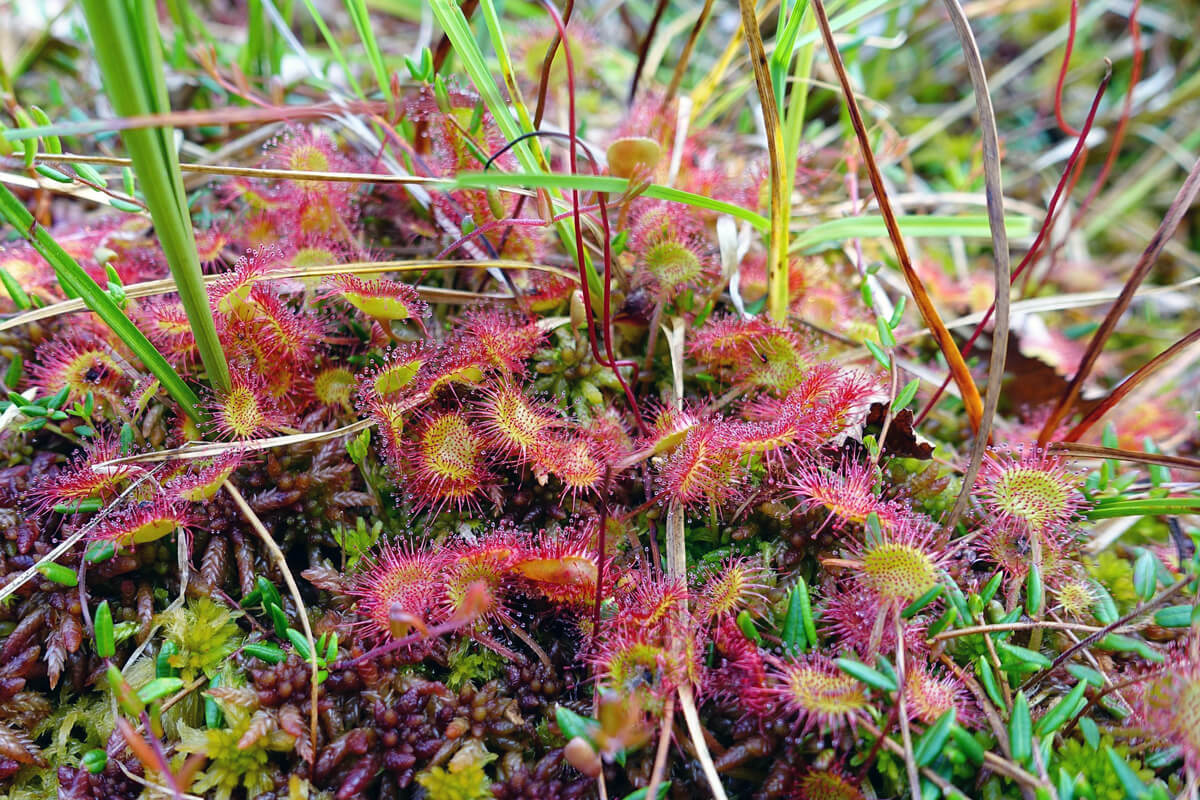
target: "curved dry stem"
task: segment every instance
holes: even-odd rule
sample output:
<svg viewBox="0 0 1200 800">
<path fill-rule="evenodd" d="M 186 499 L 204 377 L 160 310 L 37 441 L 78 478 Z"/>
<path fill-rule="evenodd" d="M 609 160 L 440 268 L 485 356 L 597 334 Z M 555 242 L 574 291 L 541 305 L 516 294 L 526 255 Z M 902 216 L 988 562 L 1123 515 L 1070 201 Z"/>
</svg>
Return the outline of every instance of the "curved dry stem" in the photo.
<svg viewBox="0 0 1200 800">
<path fill-rule="evenodd" d="M 1099 641 L 1107 635 L 1122 628 L 1135 619 L 1151 612 L 1182 591 L 1196 579 L 1196 575 L 1189 575 L 1181 578 L 1150 600 L 1138 606 L 1123 616 L 1072 645 L 1057 656 L 1051 666 L 1028 677 L 1018 689 L 1025 689 L 1039 682 L 1049 676 L 1075 653 Z M 985 637 L 985 641 L 991 641 L 989 637 Z"/>
<path fill-rule="evenodd" d="M 191 163 L 180 163 L 180 169 L 184 172 L 234 177 L 332 182 L 393 184 L 408 185 L 446 183 L 445 179 L 431 177 L 384 174 L 274 169 Z M 67 153 L 58 154 L 40 153 L 36 160 L 40 162 L 57 163 L 83 163 L 122 167 L 131 166 L 131 159 L 116 157 L 83 155 Z"/>
<path fill-rule="evenodd" d="M 1074 458 L 1095 459 L 1113 459 L 1128 462 L 1162 466 L 1173 469 L 1179 469 L 1200 472 L 1200 460 L 1178 456 L 1155 453 L 1148 453 L 1074 442 L 1052 442 L 1049 447 L 1051 451 L 1062 453 Z"/>
<path fill-rule="evenodd" d="M 995 320 L 987 383 L 981 415 L 967 468 L 958 497 L 945 523 L 945 529 L 951 532 L 965 510 L 988 444 L 999 398 L 1007 351 L 1010 303 L 1011 264 L 1003 211 L 1003 191 L 997 126 L 982 59 L 967 18 L 958 0 L 944 0 L 944 4 L 959 37 L 974 92 L 981 129 L 988 219 L 992 237 L 994 257 L 994 298 Z"/>
<path fill-rule="evenodd" d="M 698 18 L 691 30 L 688 38 L 676 64 L 671 81 L 660 105 L 660 112 L 667 107 L 674 98 L 682 81 L 683 75 L 690 60 L 691 54 L 702 30 L 710 17 L 715 0 L 705 0 L 705 4 L 702 9 Z M 653 793 L 648 793 L 647 797 L 653 797 Z"/>
<path fill-rule="evenodd" d="M 666 761 L 670 745 L 672 724 L 674 716 L 675 695 L 669 695 L 666 700 L 659 732 L 659 736 L 650 781 L 645 794 L 646 798 L 656 798 L 666 770 Z"/>
<path fill-rule="evenodd" d="M 309 620 L 307 610 L 294 577 L 288 565 L 284 554 L 268 531 L 232 481 L 226 480 L 223 487 L 233 500 L 242 514 L 268 550 L 282 574 L 297 608 L 309 652 L 311 688 L 310 693 L 310 733 L 313 753 L 317 753 L 318 743 L 318 676 L 317 648 Z"/>
</svg>

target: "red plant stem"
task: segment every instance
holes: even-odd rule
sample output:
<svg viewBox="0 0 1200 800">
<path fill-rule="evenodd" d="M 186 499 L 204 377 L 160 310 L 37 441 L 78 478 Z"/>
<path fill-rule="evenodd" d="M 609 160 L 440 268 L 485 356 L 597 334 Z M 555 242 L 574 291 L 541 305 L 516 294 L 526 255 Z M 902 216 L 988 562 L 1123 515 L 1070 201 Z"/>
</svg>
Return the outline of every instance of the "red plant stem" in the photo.
<svg viewBox="0 0 1200 800">
<path fill-rule="evenodd" d="M 1141 45 L 1140 26 L 1137 21 L 1141 0 L 1134 0 L 1129 19 L 1129 26 L 1133 49 L 1129 86 L 1125 96 L 1121 117 L 1114 133 L 1111 147 L 1101 171 L 1095 183 L 1078 211 L 1077 218 L 1083 217 L 1105 182 L 1119 153 L 1131 115 L 1131 109 L 1134 90 L 1141 77 L 1144 55 Z"/>
<path fill-rule="evenodd" d="M 330 666 L 330 669 L 346 669 L 351 668 L 367 660 L 384 655 L 427 638 L 431 639 L 457 630 L 475 621 L 478 617 L 474 615 L 456 613 L 443 623 L 430 627 L 423 631 L 416 631 L 389 643 L 372 649 L 357 657 L 346 661 L 340 661 Z"/>
<path fill-rule="evenodd" d="M 1077 163 L 1086 151 L 1085 144 L 1087 136 L 1093 124 L 1103 95 L 1111 79 L 1111 70 L 1108 70 L 1099 85 L 1083 128 L 1054 191 L 1042 224 L 1029 250 L 1011 274 L 1011 283 L 1016 280 L 1037 256 L 1049 232 L 1053 227 L 1057 206 L 1072 175 L 1076 170 Z M 995 310 L 994 300 L 962 348 L 964 357 L 970 354 L 975 343 L 985 328 Z M 913 424 L 920 424 L 934 408 L 952 379 L 948 375 L 916 418 Z"/>
<path fill-rule="evenodd" d="M 558 47 L 564 39 L 561 35 L 557 34 L 547 50 L 542 67 L 539 84 L 538 100 L 533 120 L 533 126 L 536 128 L 540 127 L 544 114 L 548 92 L 548 87 L 553 61 L 556 55 Z M 574 0 L 566 0 L 563 13 L 564 28 L 569 22 L 573 12 Z"/>
<path fill-rule="evenodd" d="M 1136 371 L 1120 384 L 1081 421 L 1066 434 L 1061 441 L 1068 442 L 1076 442 L 1106 414 L 1135 388 L 1177 354 L 1200 340 L 1200 327 L 1185 336 Z"/>
<path fill-rule="evenodd" d="M 506 218 L 492 221 L 480 226 L 468 234 L 455 241 L 445 249 L 435 256 L 435 260 L 444 260 L 455 251 L 475 238 L 498 228 L 511 226 L 518 227 L 544 227 L 572 215 L 574 211 L 562 213 L 554 216 L 548 221 L 538 218 Z M 585 214 L 598 210 L 598 204 L 581 209 Z"/>
<path fill-rule="evenodd" d="M 1073 136 L 1079 136 L 1080 132 L 1068 124 L 1063 116 L 1062 102 L 1065 80 L 1076 34 L 1078 11 L 1078 0 L 1071 0 L 1068 34 L 1062 62 L 1057 80 L 1055 95 L 1055 114 L 1059 127 L 1067 134 Z"/>
<path fill-rule="evenodd" d="M 610 368 L 626 395 L 640 432 L 648 436 L 648 429 L 631 388 L 617 368 L 623 365 L 633 366 L 633 380 L 637 379 L 637 364 L 633 361 L 618 362 L 613 351 L 611 321 L 611 291 L 612 269 L 611 234 L 606 204 L 601 193 L 598 197 L 603 235 L 603 253 L 604 267 L 602 307 L 603 311 L 602 323 L 606 360 L 600 357 L 592 323 L 588 323 L 589 339 L 596 362 Z M 568 156 L 570 174 L 577 174 L 577 156 L 578 144 L 573 59 L 564 24 L 557 9 L 550 0 L 542 1 L 555 24 L 563 41 L 563 50 L 568 78 L 568 121 L 570 141 Z M 571 193 L 574 216 L 574 228 L 576 251 L 585 310 L 591 316 L 591 300 L 586 271 L 586 255 L 583 238 L 578 188 L 572 188 Z"/>
<path fill-rule="evenodd" d="M 1174 234 L 1200 192 L 1200 160 L 1196 161 L 1173 200 L 1160 224 L 1134 267 L 1121 292 L 1090 341 L 1087 349 L 1075 373 L 1045 422 L 1038 437 L 1038 445 L 1045 446 L 1059 424 L 1071 411 L 1078 397 L 1083 381 L 1088 377 L 1105 344 L 1132 301 L 1138 289 L 1151 270 L 1168 241 Z"/>
<path fill-rule="evenodd" d="M 1131 115 L 1131 108 L 1134 89 L 1140 80 L 1143 62 L 1143 53 L 1141 48 L 1140 29 L 1136 17 L 1142 0 L 1135 0 L 1130 12 L 1129 25 L 1133 48 L 1130 83 L 1125 96 L 1121 114 L 1105 161 L 1088 194 L 1073 217 L 1074 222 L 1083 219 L 1091 205 L 1105 184 L 1119 154 Z M 1047 269 L 1038 282 L 1038 289 L 1045 285 L 1050 277 L 1051 269 Z M 1064 242 L 1060 242 L 1056 249 L 1063 247 Z"/>
<path fill-rule="evenodd" d="M 153 735 L 153 726 L 149 715 L 144 709 L 140 714 L 140 720 L 147 734 L 145 738 L 138 735 L 136 730 L 122 717 L 118 717 L 118 721 L 122 724 L 121 731 L 131 749 L 138 755 L 138 748 L 134 741 L 147 743 L 149 751 L 153 757 L 153 762 L 144 765 L 159 770 L 171 791 L 175 800 L 181 800 L 182 792 L 175 775 L 172 771 L 166 755 L 157 737 Z M 143 755 L 139 755 L 139 760 L 143 759 Z"/>
<path fill-rule="evenodd" d="M 1037 285 L 1031 289 L 1032 272 L 1025 274 L 1022 295 L 1027 297 L 1031 296 L 1044 285 L 1047 278 L 1054 269 L 1058 253 L 1062 245 L 1062 241 L 1046 254 L 1048 263 L 1043 275 L 1039 280 Z M 1070 174 L 1070 179 L 1064 193 L 1067 198 L 1071 196 L 1086 166 L 1089 154 L 1089 150 L 1085 148 Z M 1065 208 L 1065 206 L 1052 215 L 1048 227 L 1051 231 L 1056 227 L 1059 218 Z"/>
<path fill-rule="evenodd" d="M 638 48 L 638 57 L 627 100 L 627 105 L 632 106 L 636 97 L 638 88 L 650 46 L 656 33 L 658 26 L 667 7 L 669 0 L 658 0 L 648 28 Z"/>
<path fill-rule="evenodd" d="M 599 527 L 597 537 L 597 582 L 593 612 L 593 624 L 592 637 L 594 642 L 599 634 L 604 581 L 604 572 L 606 548 L 606 536 L 609 510 L 607 498 L 612 471 L 611 465 L 606 470 L 605 476 L 599 494 Z"/>
</svg>

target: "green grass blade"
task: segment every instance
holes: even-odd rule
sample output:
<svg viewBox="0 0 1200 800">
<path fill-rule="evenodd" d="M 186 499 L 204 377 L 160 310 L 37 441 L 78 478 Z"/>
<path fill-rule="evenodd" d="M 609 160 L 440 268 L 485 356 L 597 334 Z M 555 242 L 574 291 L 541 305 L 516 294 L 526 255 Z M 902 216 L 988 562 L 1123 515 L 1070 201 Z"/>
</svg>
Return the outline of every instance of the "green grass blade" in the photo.
<svg viewBox="0 0 1200 800">
<path fill-rule="evenodd" d="M 306 8 L 329 48 L 331 54 L 342 69 L 349 86 L 356 96 L 365 100 L 365 96 L 339 46 L 327 24 L 312 0 L 303 0 Z"/>
<path fill-rule="evenodd" d="M 483 100 L 498 128 L 507 140 L 514 140 L 527 132 L 515 117 L 493 78 L 482 53 L 459 6 L 452 0 L 430 0 L 430 7 Z M 549 167 L 536 140 L 531 138 L 520 142 L 512 149 L 523 170 L 530 174 L 547 173 Z M 564 220 L 554 226 L 566 252 L 574 258 L 577 256 L 573 234 Z M 593 291 L 599 295 L 601 279 L 586 251 L 582 256 L 586 278 Z M 502 38 L 495 45 L 499 51 L 505 50 Z"/>
<path fill-rule="evenodd" d="M 1087 519 L 1094 520 L 1131 516 L 1170 515 L 1191 514 L 1200 508 L 1200 497 L 1171 497 L 1146 499 L 1116 500 L 1099 504 L 1085 513 Z"/>
<path fill-rule="evenodd" d="M 488 172 L 484 173 L 460 173 L 447 188 L 454 189 L 500 187 L 527 187 L 620 193 L 628 189 L 628 179 L 611 176 L 555 174 L 539 172 L 513 173 Z M 760 230 L 769 230 L 769 223 L 765 217 L 736 205 L 666 186 L 652 184 L 643 192 L 643 196 L 682 203 L 692 206 L 730 215 L 748 222 Z"/>
<path fill-rule="evenodd" d="M 493 0 L 481 0 L 480 5 L 501 73 L 503 77 L 520 126 L 525 130 L 533 130 L 532 119 L 524 102 L 505 40 L 501 21 Z M 530 150 L 541 171 L 549 172 L 549 165 L 536 139 L 529 141 Z"/>
<path fill-rule="evenodd" d="M 883 237 L 887 234 L 882 218 L 876 215 L 864 215 L 833 220 L 815 225 L 793 238 L 792 251 L 806 250 L 828 242 L 839 242 L 847 239 Z M 929 216 L 903 216 L 898 219 L 899 227 L 905 236 L 937 238 L 959 237 L 990 238 L 990 230 L 986 215 L 943 216 L 933 215 Z M 1016 238 L 1027 237 L 1032 231 L 1032 221 L 1028 216 L 1006 216 L 1005 225 L 1008 236 Z"/>
<path fill-rule="evenodd" d="M 200 419 L 197 396 L 172 367 L 129 319 L 115 302 L 54 240 L 45 230 L 36 224 L 31 214 L 7 188 L 0 183 L 0 213 L 53 267 L 65 290 L 80 297 L 129 347 L 189 416 L 196 420 Z"/>
<path fill-rule="evenodd" d="M 345 7 L 365 48 L 367 57 L 375 74 L 376 80 L 383 95 L 390 103 L 393 99 L 388 72 L 372 29 L 365 0 L 345 0 Z"/>
<path fill-rule="evenodd" d="M 173 128 L 147 128 L 123 131 L 121 135 L 127 149 L 191 327 L 210 382 L 220 392 L 228 391 L 230 382 L 227 362 L 217 335 L 203 280 L 183 183 L 173 142 Z M 147 0 L 83 0 L 82 4 L 109 99 L 118 115 L 130 117 L 170 111 L 165 82 L 159 30 L 153 4 Z"/>
<path fill-rule="evenodd" d="M 453 0 L 430 0 L 430 7 L 449 39 L 465 70 L 478 90 L 502 135 L 509 140 L 515 139 L 524 133 L 501 94 L 461 10 Z M 540 167 L 527 139 L 513 148 L 518 160 L 527 172 L 537 172 Z"/>
</svg>

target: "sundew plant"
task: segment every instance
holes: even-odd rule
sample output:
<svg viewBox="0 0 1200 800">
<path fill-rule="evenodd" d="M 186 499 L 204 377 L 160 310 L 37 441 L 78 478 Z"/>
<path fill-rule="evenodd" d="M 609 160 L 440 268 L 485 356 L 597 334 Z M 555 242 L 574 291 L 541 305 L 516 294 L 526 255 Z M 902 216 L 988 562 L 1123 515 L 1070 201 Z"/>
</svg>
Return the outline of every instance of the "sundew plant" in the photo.
<svg viewBox="0 0 1200 800">
<path fill-rule="evenodd" d="M 593 798 L 1197 800 L 1200 777 L 1200 515 L 1196 288 L 1197 70 L 1185 2 L 978 4 L 833 0 L 623 3 L 366 0 L 222 3 L 83 0 L 54 9 L 19 9 L 0 48 L 0 379 L 0 791 L 13 799 L 546 800 Z"/>
</svg>

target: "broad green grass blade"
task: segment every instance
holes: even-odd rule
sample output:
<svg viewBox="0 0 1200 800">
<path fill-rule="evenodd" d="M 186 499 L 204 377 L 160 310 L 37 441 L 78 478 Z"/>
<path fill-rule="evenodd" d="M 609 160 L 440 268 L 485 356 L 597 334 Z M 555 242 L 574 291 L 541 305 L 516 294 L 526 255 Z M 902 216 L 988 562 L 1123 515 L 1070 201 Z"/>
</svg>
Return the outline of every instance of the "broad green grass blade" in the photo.
<svg viewBox="0 0 1200 800">
<path fill-rule="evenodd" d="M 526 130 L 533 130 L 533 124 L 516 79 L 516 75 L 503 34 L 503 30 L 498 11 L 493 0 L 481 0 L 480 4 L 499 67 L 520 125 Z M 549 172 L 549 166 L 537 140 L 529 140 L 530 148 L 540 170 Z"/>
<path fill-rule="evenodd" d="M 1127 516 L 1172 515 L 1190 514 L 1200 509 L 1200 496 L 1121 500 L 1115 500 L 1098 505 L 1084 513 L 1089 520 L 1107 519 Z"/>
<path fill-rule="evenodd" d="M 430 7 L 475 86 L 480 93 L 496 125 L 507 140 L 514 140 L 526 133 L 501 94 L 482 53 L 459 6 L 452 0 L 430 0 Z M 526 174 L 546 174 L 548 166 L 535 140 L 531 138 L 520 142 L 512 149 Z M 601 280 L 586 251 L 582 256 L 586 278 L 593 292 L 599 295 Z M 556 225 L 556 231 L 566 251 L 573 257 L 577 257 L 573 235 L 564 221 Z M 505 51 L 500 28 L 488 32 L 500 40 L 493 46 L 499 51 Z"/>
<path fill-rule="evenodd" d="M 33 217 L 20 201 L 4 186 L 0 183 L 0 213 L 53 267 L 64 291 L 77 296 L 108 325 L 135 354 L 190 417 L 199 422 L 198 397 L 172 367 L 129 319 L 115 302 L 54 240 L 45 230 L 36 224 Z"/>
<path fill-rule="evenodd" d="M 513 140 L 525 133 L 511 112 L 488 68 L 484 57 L 461 10 L 453 0 L 430 0 L 430 7 L 454 48 L 466 71 L 482 97 L 498 128 L 506 139 Z M 530 142 L 526 140 L 516 145 L 514 151 L 523 168 L 528 172 L 537 172 L 541 167 L 532 151 Z"/>
<path fill-rule="evenodd" d="M 462 189 L 496 187 L 526 187 L 608 192 L 617 195 L 628 188 L 628 180 L 619 177 L 536 173 L 462 173 L 445 185 L 449 189 Z M 864 215 L 821 222 L 793 237 L 792 251 L 808 249 L 828 242 L 834 243 L 853 238 L 874 238 L 888 235 L 882 219 L 876 215 Z M 971 238 L 990 238 L 990 230 L 986 215 L 966 215 L 954 216 L 937 215 L 933 216 L 905 216 L 898 219 L 904 235 L 932 238 L 966 237 Z M 765 217 L 736 205 L 666 186 L 651 184 L 643 191 L 643 196 L 670 201 L 729 215 L 748 222 L 760 231 L 769 231 L 770 225 Z M 1032 220 L 1028 217 L 1015 215 L 1006 218 L 1006 229 L 1011 237 L 1028 237 L 1032 232 Z"/>
<path fill-rule="evenodd" d="M 170 127 L 124 130 L 121 135 L 127 149 L 191 327 L 210 382 L 218 392 L 227 392 L 230 384 L 228 366 L 218 338 L 205 290 L 185 193 Z M 128 117 L 168 112 L 170 107 L 165 84 L 160 35 L 152 0 L 81 0 L 108 96 L 117 114 Z"/>
</svg>

